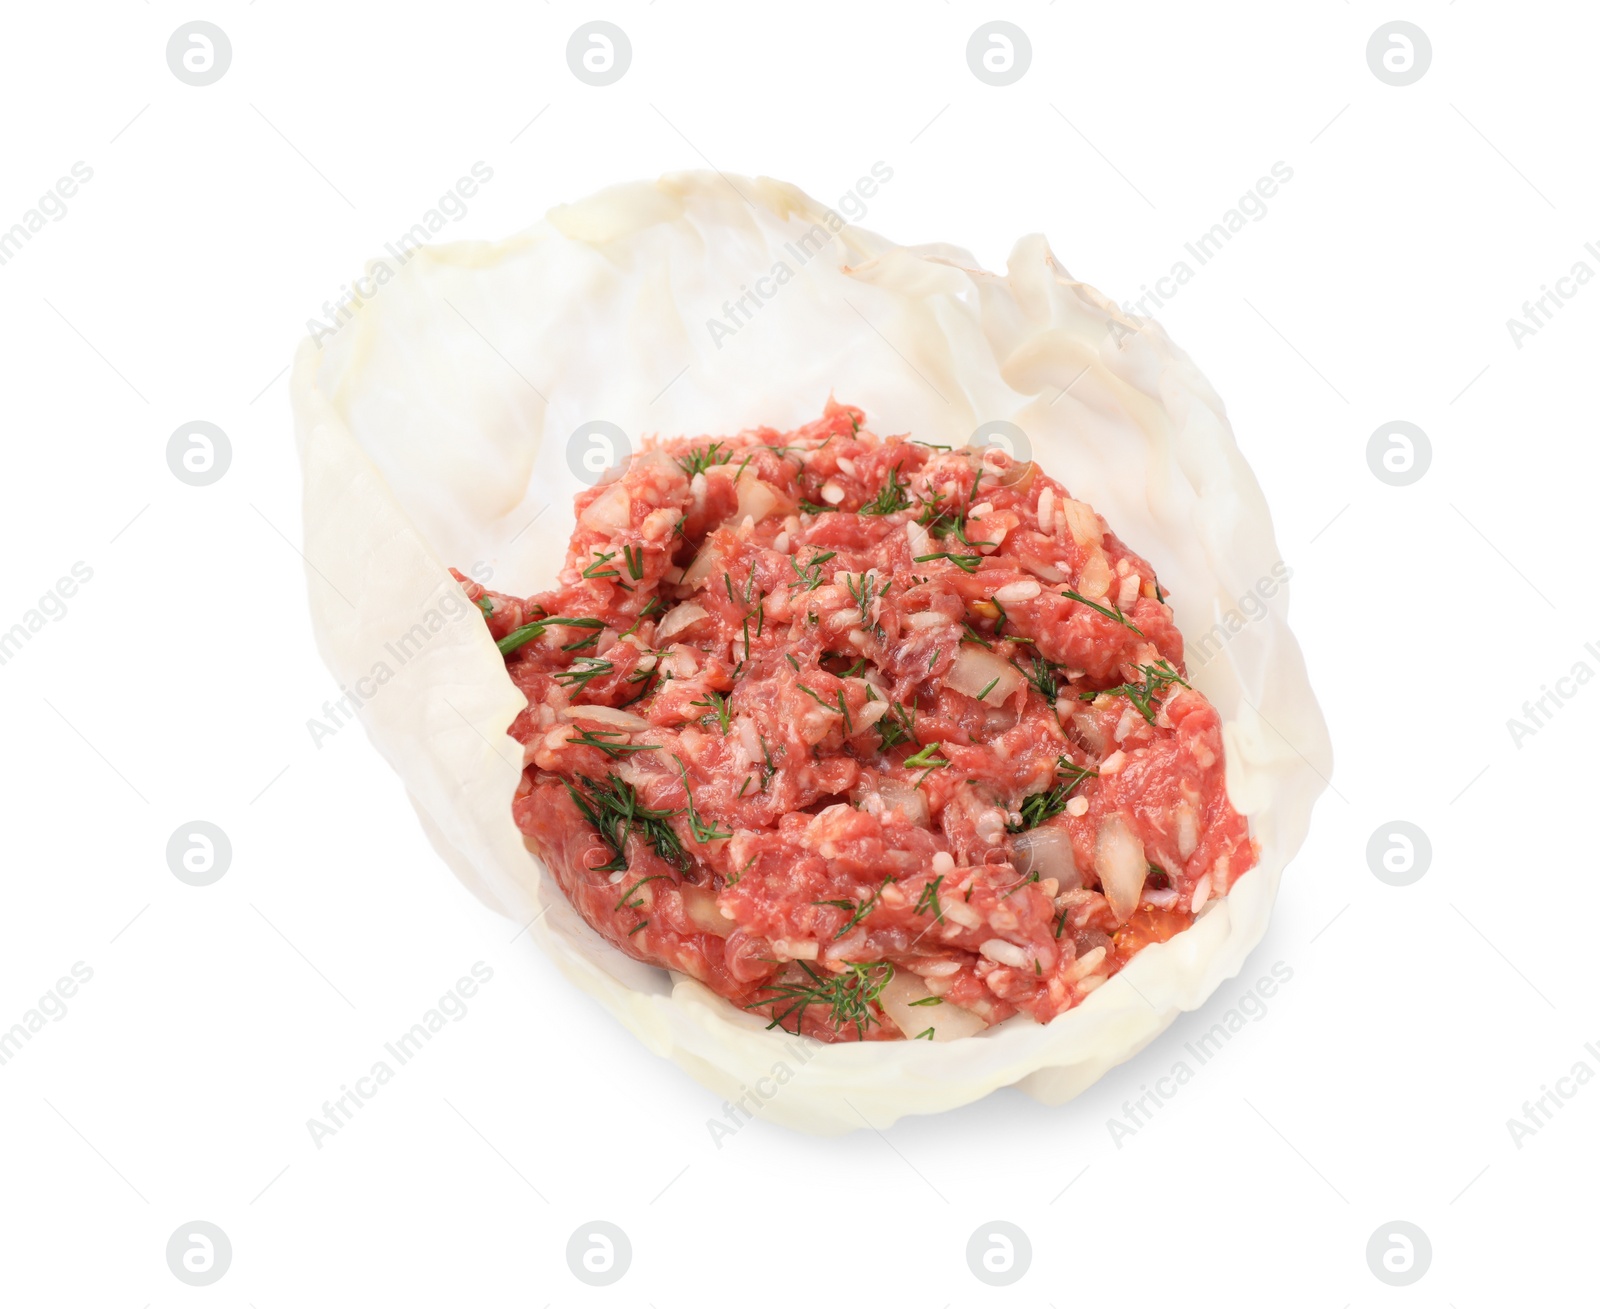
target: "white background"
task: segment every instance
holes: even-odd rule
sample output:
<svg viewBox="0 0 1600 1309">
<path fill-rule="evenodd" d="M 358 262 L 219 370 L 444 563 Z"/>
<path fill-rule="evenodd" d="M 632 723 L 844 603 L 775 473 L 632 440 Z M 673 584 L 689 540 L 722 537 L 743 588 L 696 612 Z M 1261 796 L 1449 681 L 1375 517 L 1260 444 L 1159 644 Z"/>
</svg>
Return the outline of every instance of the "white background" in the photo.
<svg viewBox="0 0 1600 1309">
<path fill-rule="evenodd" d="M 0 47 L 0 229 L 18 220 L 80 159 L 94 176 L 0 271 L 5 430 L 0 630 L 22 619 L 78 560 L 94 575 L 0 670 L 7 759 L 0 1029 L 18 1020 L 79 960 L 94 976 L 0 1071 L 0 1302 L 19 1305 L 562 1305 L 1182 1303 L 1457 1306 L 1593 1302 L 1591 1162 L 1600 1139 L 1600 1084 L 1586 1083 L 1520 1147 L 1506 1123 L 1581 1060 L 1600 1073 L 1591 922 L 1594 690 L 1586 686 L 1519 748 L 1505 723 L 1600 640 L 1593 579 L 1594 365 L 1600 292 L 1590 283 L 1519 349 L 1505 323 L 1600 240 L 1594 161 L 1596 16 L 1581 6 L 1454 3 L 1177 4 L 378 5 L 154 3 L 7 7 Z M 832 204 L 878 159 L 894 169 L 864 223 L 900 241 L 952 241 L 999 267 L 1016 236 L 1041 229 L 1072 272 L 1130 304 L 1278 160 L 1294 179 L 1158 316 L 1218 386 L 1270 502 L 1294 581 L 1292 617 L 1334 736 L 1337 768 L 1263 945 L 1211 1003 L 1072 1104 L 1050 1110 L 1011 1092 L 950 1115 L 820 1142 L 757 1123 L 713 1143 L 720 1103 L 641 1047 L 458 885 L 426 845 L 396 780 L 354 727 L 315 748 L 305 725 L 336 692 L 308 638 L 285 367 L 312 314 L 480 159 L 495 175 L 439 239 L 503 236 L 601 185 L 691 166 L 782 176 Z M 477 960 L 495 970 L 468 1010 L 319 1150 L 305 1125 Z M 1293 970 L 1268 1007 L 1133 1135 L 1115 1142 L 1107 1125 L 1278 962 Z M 968 1235 L 998 1217 L 1029 1233 L 1033 1264 L 1021 1282 L 992 1291 L 967 1271 Z M 597 90 L 568 71 L 567 36 L 592 17 L 620 23 L 634 49 L 626 77 Z M 593 1290 L 567 1269 L 568 1236 L 596 1217 L 627 1231 L 633 1263 L 615 1286 Z M 168 835 L 197 817 L 228 832 L 233 863 L 215 886 L 184 886 L 166 866 Z M 214 486 L 184 486 L 166 467 L 167 437 L 193 418 L 226 430 L 234 462 Z M 1020 82 L 994 89 L 968 71 L 967 37 L 993 17 L 1021 25 L 1034 54 Z M 214 86 L 183 85 L 164 58 L 170 33 L 199 17 L 228 32 L 233 62 Z M 195 1218 L 221 1226 L 234 1251 L 224 1279 L 196 1290 L 168 1271 L 167 1238 Z M 1364 55 L 1374 28 L 1401 17 L 1426 29 L 1433 64 L 1413 86 L 1384 85 Z M 1427 1232 L 1433 1260 L 1421 1282 L 1395 1290 L 1368 1271 L 1368 1237 L 1397 1218 Z M 1429 433 L 1433 462 L 1419 482 L 1395 489 L 1368 470 L 1368 436 L 1398 418 Z M 1393 818 L 1419 824 L 1433 844 L 1422 880 L 1396 889 L 1369 870 L 1368 837 Z"/>
</svg>

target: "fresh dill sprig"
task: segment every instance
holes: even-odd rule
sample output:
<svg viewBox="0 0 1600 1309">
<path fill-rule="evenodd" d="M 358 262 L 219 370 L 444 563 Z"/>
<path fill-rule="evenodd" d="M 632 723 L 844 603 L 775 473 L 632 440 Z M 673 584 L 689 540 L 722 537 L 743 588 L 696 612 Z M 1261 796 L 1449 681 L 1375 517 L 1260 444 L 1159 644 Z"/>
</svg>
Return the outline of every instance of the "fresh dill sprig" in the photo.
<svg viewBox="0 0 1600 1309">
<path fill-rule="evenodd" d="M 977 554 L 970 555 L 945 552 L 937 552 L 931 554 L 915 557 L 913 562 L 925 562 L 941 559 L 947 560 L 969 575 L 976 572 L 982 561 L 982 556 Z"/>
<path fill-rule="evenodd" d="M 942 742 L 932 742 L 904 761 L 904 767 L 928 770 L 951 766 L 952 761 L 947 758 L 937 757 L 942 747 Z"/>
<path fill-rule="evenodd" d="M 620 578 L 620 574 L 613 568 L 605 567 L 616 555 L 615 550 L 598 555 L 590 565 L 582 572 L 582 576 L 586 579 Z"/>
<path fill-rule="evenodd" d="M 869 915 L 880 899 L 883 891 L 894 879 L 886 875 L 883 881 L 866 900 L 860 902 L 850 899 L 839 899 L 812 901 L 814 905 L 836 907 L 850 915 L 846 923 L 835 935 L 833 939 L 837 941 L 846 936 Z"/>
<path fill-rule="evenodd" d="M 1109 607 L 1088 599 L 1075 591 L 1069 589 L 1061 593 L 1063 597 L 1085 605 L 1104 616 L 1120 624 L 1143 638 L 1144 633 L 1127 617 L 1115 602 Z"/>
<path fill-rule="evenodd" d="M 644 574 L 642 545 L 635 547 L 626 545 L 621 548 L 630 577 L 637 581 L 643 579 Z"/>
<path fill-rule="evenodd" d="M 920 915 L 930 910 L 934 913 L 936 921 L 943 922 L 943 916 L 938 897 L 940 887 L 944 879 L 944 875 L 940 874 L 932 882 L 925 884 L 914 907 L 913 912 Z"/>
<path fill-rule="evenodd" d="M 650 617 L 658 611 L 665 611 L 660 597 L 656 596 L 651 598 L 640 612 L 631 626 L 619 635 L 624 637 L 631 634 L 638 629 L 645 619 Z"/>
<path fill-rule="evenodd" d="M 590 730 L 586 729 L 568 740 L 570 744 L 591 746 L 600 750 L 612 758 L 637 752 L 660 749 L 660 745 L 648 745 L 627 743 L 621 739 L 627 734 L 623 733 Z"/>
<path fill-rule="evenodd" d="M 866 1028 L 881 1022 L 876 1009 L 878 998 L 895 973 L 894 965 L 888 961 L 864 963 L 846 963 L 841 973 L 829 975 L 820 974 L 806 962 L 800 961 L 799 966 L 808 980 L 804 982 L 770 983 L 760 989 L 771 992 L 773 998 L 752 1003 L 749 1008 L 788 1003 L 775 1013 L 768 1028 L 784 1028 L 785 1021 L 792 1015 L 796 1017 L 795 1035 L 801 1032 L 805 1011 L 814 1005 L 821 1006 L 835 1030 L 854 1025 L 859 1037 L 864 1037 Z"/>
<path fill-rule="evenodd" d="M 664 874 L 652 874 L 642 878 L 631 886 L 626 889 L 614 908 L 614 912 L 625 907 L 635 909 L 645 908 L 643 900 L 633 900 L 634 895 L 647 883 L 656 880 L 672 880 Z"/>
<path fill-rule="evenodd" d="M 571 650 L 598 640 L 598 635 L 605 625 L 602 620 L 595 618 L 565 618 L 558 616 L 547 616 L 520 626 L 497 641 L 497 647 L 503 655 L 511 653 L 525 644 L 542 636 L 548 627 L 557 625 L 587 629 L 592 629 L 592 635 L 577 645 L 564 648 Z"/>
<path fill-rule="evenodd" d="M 803 566 L 798 563 L 793 555 L 789 556 L 790 563 L 797 576 L 798 581 L 790 584 L 791 589 L 798 586 L 804 586 L 806 590 L 815 590 L 823 582 L 822 565 L 837 556 L 836 550 L 817 553 Z"/>
<path fill-rule="evenodd" d="M 1055 817 L 1065 810 L 1068 801 L 1078 786 L 1088 778 L 1098 776 L 1098 770 L 1079 766 L 1065 756 L 1059 756 L 1056 765 L 1056 783 L 1046 791 L 1026 797 L 1018 808 L 1022 821 L 1016 825 L 1007 823 L 1007 830 L 1014 834 L 1034 828 Z"/>
<path fill-rule="evenodd" d="M 731 716 L 730 697 L 714 691 L 708 691 L 705 699 L 690 702 L 693 706 L 706 708 L 714 714 L 721 729 L 721 733 L 726 736 L 730 730 Z"/>
<path fill-rule="evenodd" d="M 1155 696 L 1175 684 L 1186 688 L 1190 686 L 1166 660 L 1159 660 L 1156 665 L 1138 665 L 1145 678 L 1139 683 L 1127 683 L 1096 691 L 1082 692 L 1078 699 L 1088 701 L 1102 695 L 1119 696 L 1127 699 L 1147 722 L 1155 722 L 1155 712 L 1151 702 Z"/>
<path fill-rule="evenodd" d="M 862 573 L 858 578 L 854 575 L 847 575 L 846 588 L 858 607 L 860 624 L 863 629 L 882 636 L 882 628 L 871 623 L 871 611 L 877 599 L 887 594 L 893 583 L 893 579 L 886 580 L 881 589 L 877 588 L 871 573 Z"/>
<path fill-rule="evenodd" d="M 993 644 L 984 638 L 970 623 L 963 621 L 962 626 L 965 633 L 961 639 L 961 644 L 975 644 L 987 650 L 993 650 Z"/>
<path fill-rule="evenodd" d="M 858 512 L 864 515 L 887 515 L 913 507 L 909 493 L 909 483 L 901 479 L 899 475 L 901 466 L 897 464 L 890 469 L 886 481 L 874 499 L 863 506 Z"/>
<path fill-rule="evenodd" d="M 1058 695 L 1056 677 L 1060 670 L 1060 666 L 1053 663 L 1035 651 L 1031 656 L 1031 667 L 1025 668 L 1014 659 L 1010 660 L 1012 666 L 1018 669 L 1032 686 L 1051 704 L 1055 704 Z"/>
<path fill-rule="evenodd" d="M 628 838 L 636 831 L 647 840 L 658 855 L 681 870 L 687 869 L 690 861 L 669 821 L 678 811 L 659 810 L 643 805 L 632 787 L 620 778 L 608 775 L 602 780 L 579 774 L 576 778 L 583 790 L 562 778 L 562 783 L 583 818 L 594 827 L 605 845 L 612 851 L 612 859 L 595 867 L 592 871 L 621 871 L 628 868 L 626 845 Z"/>
<path fill-rule="evenodd" d="M 684 812 L 690 826 L 692 834 L 697 843 L 704 844 L 714 840 L 730 838 L 733 834 L 731 830 L 721 830 L 715 822 L 707 823 L 700 818 L 695 808 L 687 776 L 687 769 L 681 757 L 672 756 L 679 768 L 686 794 L 686 808 Z"/>
<path fill-rule="evenodd" d="M 823 699 L 819 693 L 797 681 L 796 688 L 808 695 L 829 712 L 839 714 L 844 720 L 844 733 L 846 737 L 853 735 L 853 726 L 842 688 L 837 691 L 837 705 Z"/>
<path fill-rule="evenodd" d="M 556 680 L 564 686 L 574 689 L 586 689 L 591 681 L 614 671 L 614 664 L 608 660 L 587 656 L 578 656 L 569 667 L 554 674 Z"/>
<path fill-rule="evenodd" d="M 705 447 L 692 451 L 676 460 L 679 466 L 690 479 L 710 468 L 731 462 L 732 452 L 723 450 L 723 441 L 714 441 Z"/>
<path fill-rule="evenodd" d="M 879 734 L 882 749 L 886 751 L 900 744 L 919 744 L 915 730 L 915 707 L 909 708 L 897 702 L 891 702 L 888 712 L 878 719 L 875 725 Z"/>
</svg>

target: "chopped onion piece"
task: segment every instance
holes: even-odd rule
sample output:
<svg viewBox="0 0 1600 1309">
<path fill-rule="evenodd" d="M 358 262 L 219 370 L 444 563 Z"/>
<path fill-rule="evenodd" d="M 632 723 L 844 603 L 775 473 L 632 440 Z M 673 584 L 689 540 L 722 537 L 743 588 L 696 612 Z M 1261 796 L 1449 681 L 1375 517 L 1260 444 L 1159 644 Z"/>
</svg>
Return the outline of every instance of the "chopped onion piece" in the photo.
<svg viewBox="0 0 1600 1309">
<path fill-rule="evenodd" d="M 697 603 L 685 602 L 672 609 L 660 620 L 656 635 L 659 642 L 673 637 L 708 616 L 708 611 Z"/>
<path fill-rule="evenodd" d="M 1100 549 L 1096 548 L 1091 550 L 1080 571 L 1077 589 L 1086 598 L 1097 601 L 1103 598 L 1108 592 L 1112 577 L 1111 570 L 1104 554 Z"/>
<path fill-rule="evenodd" d="M 612 531 L 629 526 L 631 512 L 631 501 L 630 494 L 623 482 L 619 481 L 609 487 L 586 508 L 581 512 L 580 521 L 585 527 L 600 531 Z"/>
<path fill-rule="evenodd" d="M 878 791 L 887 806 L 899 810 L 913 825 L 927 829 L 930 825 L 930 810 L 926 792 L 913 784 L 886 777 L 879 785 Z"/>
<path fill-rule="evenodd" d="M 946 1000 L 936 1004 L 917 1004 L 933 996 L 920 977 L 902 968 L 898 968 L 880 993 L 879 1002 L 885 1012 L 908 1039 L 914 1039 L 931 1028 L 934 1042 L 949 1041 L 983 1031 L 987 1025 L 979 1016 Z"/>
<path fill-rule="evenodd" d="M 1019 873 L 1025 878 L 1034 873 L 1038 874 L 1039 880 L 1056 879 L 1059 890 L 1072 890 L 1081 886 L 1081 876 L 1074 862 L 1069 834 L 1062 826 L 1049 825 L 1022 832 L 1013 838 L 1014 860 Z"/>
<path fill-rule="evenodd" d="M 954 690 L 990 705 L 1002 704 L 1025 683 L 1023 675 L 1007 661 L 992 651 L 964 644 L 958 650 L 945 681 Z"/>
<path fill-rule="evenodd" d="M 627 732 L 639 731 L 651 726 L 648 720 L 633 713 L 603 705 L 573 704 L 566 711 L 566 718 L 595 722 Z"/>
<path fill-rule="evenodd" d="M 1094 857 L 1095 869 L 1100 878 L 1102 890 L 1118 922 L 1126 921 L 1136 908 L 1142 895 L 1147 869 L 1143 844 L 1120 815 L 1113 814 L 1103 820 L 1097 832 Z"/>
<path fill-rule="evenodd" d="M 1065 498 L 1061 503 L 1068 529 L 1075 542 L 1081 546 L 1099 546 L 1104 534 L 1098 515 L 1091 506 L 1071 498 Z"/>
<path fill-rule="evenodd" d="M 733 921 L 723 916 L 713 893 L 701 887 L 685 884 L 678 887 L 686 915 L 696 929 L 721 937 L 728 937 L 736 926 Z"/>
<path fill-rule="evenodd" d="M 704 547 L 683 573 L 681 584 L 692 589 L 696 588 L 716 571 L 721 565 L 721 557 L 715 549 L 709 545 Z"/>
<path fill-rule="evenodd" d="M 742 523 L 747 516 L 757 523 L 782 506 L 779 498 L 771 486 L 753 475 L 740 477 L 736 485 L 738 499 L 737 506 L 733 519 L 734 523 Z"/>
</svg>

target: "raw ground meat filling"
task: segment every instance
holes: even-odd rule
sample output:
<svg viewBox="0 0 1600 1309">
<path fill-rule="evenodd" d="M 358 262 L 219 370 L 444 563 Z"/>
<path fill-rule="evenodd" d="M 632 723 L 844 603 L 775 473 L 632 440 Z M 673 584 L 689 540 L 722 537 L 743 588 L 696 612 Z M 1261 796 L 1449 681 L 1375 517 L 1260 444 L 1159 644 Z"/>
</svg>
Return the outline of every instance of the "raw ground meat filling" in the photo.
<svg viewBox="0 0 1600 1309">
<path fill-rule="evenodd" d="M 510 728 L 525 753 L 513 814 L 528 843 L 590 926 L 630 956 L 686 974 L 774 1025 L 823 1040 L 955 1039 L 1021 1012 L 1043 1023 L 1079 1003 L 1146 945 L 1172 937 L 1256 861 L 1255 845 L 1226 795 L 1219 715 L 1185 680 L 1182 640 L 1152 569 L 1041 469 L 992 450 L 950 450 L 865 431 L 862 411 L 830 402 L 823 418 L 797 430 L 663 441 L 633 458 L 620 477 L 577 496 L 577 521 L 556 590 L 521 599 L 455 576 L 480 607 L 528 704 Z"/>
</svg>

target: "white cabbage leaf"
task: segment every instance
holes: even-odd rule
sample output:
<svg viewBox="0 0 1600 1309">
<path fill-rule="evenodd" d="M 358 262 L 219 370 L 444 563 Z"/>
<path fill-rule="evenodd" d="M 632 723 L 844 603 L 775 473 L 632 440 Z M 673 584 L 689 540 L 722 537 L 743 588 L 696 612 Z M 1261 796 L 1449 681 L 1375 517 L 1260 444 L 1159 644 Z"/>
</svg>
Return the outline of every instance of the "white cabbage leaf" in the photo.
<svg viewBox="0 0 1600 1309">
<path fill-rule="evenodd" d="M 952 246 L 904 248 L 859 228 L 785 183 L 694 172 L 606 190 L 501 243 L 456 243 L 370 264 L 360 307 L 298 352 L 293 377 L 310 604 L 318 646 L 340 685 L 353 691 L 368 736 L 401 777 L 431 843 L 467 885 L 533 939 L 648 1046 L 730 1101 L 782 1079 L 756 1112 L 795 1129 L 832 1134 L 963 1105 L 1010 1084 L 1051 1105 L 1063 1102 L 1136 1053 L 1235 974 L 1263 935 L 1285 864 L 1300 845 L 1332 761 L 1326 731 L 1288 622 L 1286 587 L 1261 606 L 1240 600 L 1282 572 L 1267 507 L 1212 388 L 1155 323 L 1135 319 L 1064 271 L 1040 235 L 1020 239 L 1001 275 Z M 1008 419 L 1026 432 L 1035 459 L 1154 565 L 1189 643 L 1191 677 L 1224 718 L 1229 793 L 1260 844 L 1260 862 L 1183 934 L 1140 952 L 1118 976 L 1046 1026 L 1021 1016 L 964 1040 L 823 1045 L 773 1030 L 690 979 L 631 961 L 590 930 L 525 846 L 510 812 L 522 751 L 505 731 L 523 705 L 481 618 L 445 570 L 449 564 L 519 596 L 553 587 L 570 531 L 583 462 L 568 459 L 574 431 L 601 420 L 630 436 L 724 434 L 763 424 L 785 429 L 818 417 L 829 395 L 864 408 L 872 429 L 961 446 L 981 423 Z"/>
</svg>

